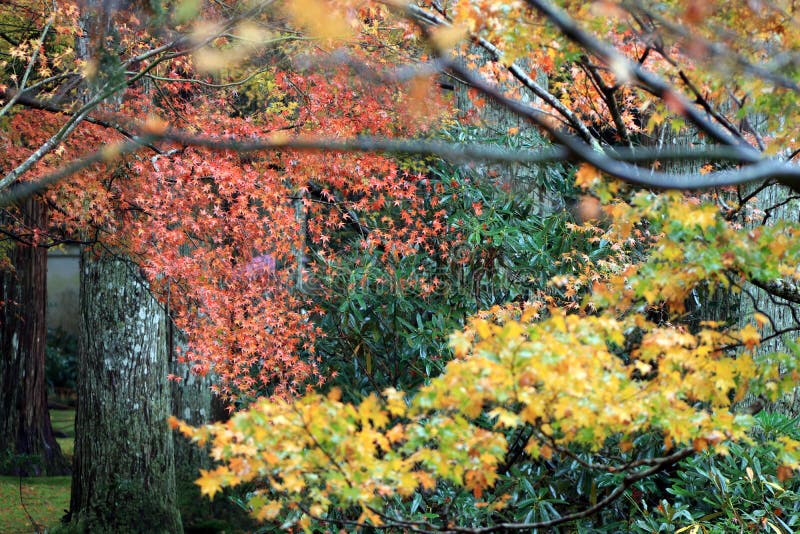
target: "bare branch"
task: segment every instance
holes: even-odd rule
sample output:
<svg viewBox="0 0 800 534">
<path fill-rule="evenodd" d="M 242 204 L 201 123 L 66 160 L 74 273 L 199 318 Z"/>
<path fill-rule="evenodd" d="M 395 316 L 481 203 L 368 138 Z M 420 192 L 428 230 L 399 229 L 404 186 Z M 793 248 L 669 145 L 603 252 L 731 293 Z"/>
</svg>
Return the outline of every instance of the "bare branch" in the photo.
<svg viewBox="0 0 800 534">
<path fill-rule="evenodd" d="M 56 171 L 34 181 L 20 184 L 0 197 L 0 207 L 40 191 L 85 168 L 117 156 L 134 152 L 143 147 L 152 147 L 157 141 L 173 141 L 186 146 L 198 146 L 221 151 L 254 152 L 284 149 L 343 152 L 373 152 L 389 154 L 406 154 L 437 157 L 453 162 L 480 162 L 542 164 L 569 161 L 588 161 L 584 158 L 567 147 L 530 148 L 521 150 L 482 144 L 460 144 L 431 140 L 390 139 L 366 136 L 350 140 L 336 140 L 325 138 L 293 137 L 280 137 L 244 140 L 195 136 L 179 131 L 172 131 L 159 134 L 150 133 L 131 137 L 129 141 L 106 147 L 81 159 L 75 160 Z M 607 172 L 622 166 L 627 176 L 633 168 L 635 178 L 627 181 L 668 189 L 689 189 L 741 183 L 767 178 L 773 175 L 787 175 L 800 184 L 800 167 L 773 159 L 763 159 L 760 164 L 742 169 L 701 175 L 675 175 L 648 171 L 626 163 L 680 160 L 750 162 L 751 156 L 734 147 L 710 147 L 699 149 L 677 148 L 673 150 L 664 150 L 643 148 L 633 151 L 623 148 L 606 155 L 597 153 L 587 146 L 591 163 Z"/>
<path fill-rule="evenodd" d="M 757 65 L 735 51 L 718 42 L 712 42 L 699 34 L 672 22 L 651 9 L 647 9 L 640 1 L 624 1 L 620 4 L 631 13 L 637 11 L 644 14 L 655 21 L 669 32 L 681 38 L 689 40 L 693 46 L 699 48 L 712 59 L 723 59 L 733 63 L 745 72 L 774 84 L 779 87 L 800 93 L 800 86 L 789 77 L 779 74 L 778 70 L 787 68 L 786 61 L 780 62 L 772 68 L 768 66 Z M 796 63 L 799 59 L 795 55 L 789 58 L 791 63 Z"/>
<path fill-rule="evenodd" d="M 490 84 L 452 61 L 448 67 L 485 95 L 517 114 L 528 119 L 569 150 L 572 159 L 586 162 L 606 173 L 629 183 L 651 188 L 684 190 L 717 187 L 773 179 L 800 191 L 800 166 L 789 164 L 781 160 L 765 158 L 748 145 L 727 145 L 738 150 L 739 161 L 754 163 L 739 169 L 726 170 L 703 174 L 696 172 L 681 174 L 674 174 L 646 169 L 620 161 L 577 138 L 562 132 L 543 120 L 539 113 L 525 104 L 507 97 Z"/>
<path fill-rule="evenodd" d="M 792 281 L 780 279 L 769 281 L 763 281 L 751 278 L 747 280 L 757 287 L 771 294 L 793 303 L 800 304 L 800 287 Z"/>
<path fill-rule="evenodd" d="M 543 0 L 525 0 L 529 5 L 547 18 L 567 37 L 601 59 L 609 65 L 614 67 L 615 72 L 622 71 L 660 98 L 672 102 L 674 107 L 680 109 L 680 114 L 692 123 L 700 130 L 719 143 L 735 146 L 741 146 L 743 150 L 755 151 L 750 145 L 741 140 L 732 138 L 727 132 L 705 118 L 696 107 L 664 80 L 658 76 L 642 68 L 639 64 L 628 59 L 612 46 L 602 41 L 580 28 L 576 22 L 564 11 Z"/>
<path fill-rule="evenodd" d="M 487 40 L 479 36 L 473 36 L 474 41 L 492 56 L 493 61 L 505 65 L 515 78 L 534 94 L 559 113 L 575 129 L 577 134 L 585 141 L 591 144 L 593 137 L 584 123 L 556 97 L 541 86 L 534 80 L 515 62 L 508 64 L 503 61 L 504 55 L 500 50 Z M 427 23 L 435 25 L 450 26 L 450 22 L 445 19 L 432 14 L 410 3 L 407 7 L 409 12 Z"/>
</svg>

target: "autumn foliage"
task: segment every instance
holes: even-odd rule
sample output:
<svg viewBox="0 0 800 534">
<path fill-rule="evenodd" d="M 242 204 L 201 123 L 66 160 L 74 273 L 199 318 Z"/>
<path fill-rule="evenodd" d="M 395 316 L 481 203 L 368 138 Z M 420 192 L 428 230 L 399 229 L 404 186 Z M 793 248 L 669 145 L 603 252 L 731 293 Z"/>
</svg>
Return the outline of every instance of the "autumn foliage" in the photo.
<svg viewBox="0 0 800 534">
<path fill-rule="evenodd" d="M 475 507 L 500 514 L 515 498 L 497 489 L 517 462 L 573 462 L 581 468 L 623 476 L 601 499 L 596 494 L 574 520 L 601 509 L 639 482 L 699 452 L 726 456 L 733 444 L 754 444 L 755 417 L 742 406 L 747 399 L 778 401 L 798 380 L 794 336 L 800 325 L 780 326 L 750 295 L 755 287 L 791 306 L 797 304 L 798 224 L 772 215 L 796 200 L 797 64 L 773 53 L 797 48 L 797 15 L 787 6 L 691 2 L 498 2 L 487 0 L 412 3 L 300 0 L 272 5 L 177 2 L 151 15 L 131 9 L 106 14 L 116 30 L 103 37 L 114 49 L 83 58 L 69 43 L 79 35 L 78 7 L 65 1 L 44 15 L 30 12 L 43 34 L 3 46 L 14 69 L 31 72 L 0 87 L 7 102 L 38 84 L 0 129 L 8 174 L 25 166 L 34 147 L 59 140 L 17 177 L 22 185 L 53 181 L 41 198 L 52 206 L 50 228 L 8 228 L 38 244 L 73 239 L 131 257 L 190 344 L 183 356 L 239 411 L 227 422 L 196 429 L 174 420 L 172 425 L 209 449 L 219 466 L 202 472 L 198 484 L 205 495 L 247 483 L 249 507 L 257 518 L 310 529 L 313 523 L 445 531 L 459 522 L 443 515 L 417 513 L 419 500 L 438 491 L 468 491 Z M 350 277 L 338 291 L 391 283 L 385 298 L 409 294 L 432 303 L 445 286 L 444 272 L 470 269 L 477 289 L 489 272 L 510 272 L 526 255 L 490 249 L 491 216 L 504 209 L 469 184 L 472 179 L 515 195 L 542 193 L 540 216 L 572 217 L 558 230 L 570 236 L 559 245 L 542 224 L 541 256 L 556 255 L 511 301 L 473 310 L 451 336 L 445 371 L 414 391 L 378 387 L 362 400 L 324 384 L 366 350 L 361 342 L 335 362 L 321 362 L 317 349 L 325 337 L 345 337 L 343 331 L 324 331 L 324 303 L 338 299 L 332 281 Z M 499 163 L 528 163 L 527 171 L 558 165 L 558 183 L 521 187 Z M 800 467 L 800 441 L 781 436 L 763 442 L 780 458 L 779 479 Z M 701 300 L 721 293 L 754 303 L 729 314 L 703 308 Z M 471 228 L 451 205 L 458 194 L 470 194 Z M 502 527 L 522 530 L 553 525 L 527 520 Z M 87 163 L 68 178 L 53 176 L 75 161 Z M 401 263 L 415 257 L 415 273 L 399 277 Z M 59 81 L 70 77 L 87 82 L 81 92 Z M 491 121 L 498 108 L 517 122 Z M 783 350 L 764 350 L 761 344 L 781 339 Z M 493 137 L 500 145 L 460 143 Z M 440 157 L 454 159 L 445 178 Z M 573 195 L 574 210 L 558 195 Z M 84 111 L 67 133 L 65 123 Z M 6 9 L 0 17 L 22 16 Z"/>
<path fill-rule="evenodd" d="M 330 506 L 360 506 L 360 522 L 394 522 L 381 513 L 386 497 L 430 490 L 438 479 L 466 487 L 478 500 L 498 479 L 497 469 L 508 455 L 507 431 L 520 428 L 532 428 L 524 450 L 533 458 L 547 459 L 616 446 L 623 461 L 598 467 L 626 472 L 637 462 L 636 443 L 642 435 L 655 432 L 663 437 L 663 450 L 683 457 L 707 449 L 725 455 L 730 441 L 749 441 L 753 416 L 732 410 L 749 393 L 773 399 L 792 389 L 798 376 L 793 355 L 754 359 L 752 351 L 760 341 L 756 323 L 737 329 L 710 320 L 691 330 L 685 325 L 658 324 L 647 316 L 652 305 L 668 306 L 679 317 L 691 292 L 711 280 L 718 291 L 738 282 L 744 273 L 765 275 L 785 258 L 796 256 L 789 226 L 768 227 L 755 238 L 748 229 L 733 230 L 713 215 L 716 209 L 706 203 L 688 209 L 681 194 L 658 196 L 641 192 L 628 204 L 608 207 L 621 218 L 604 237 L 622 243 L 630 239 L 631 225 L 658 233 L 645 262 L 599 277 L 578 311 L 568 314 L 542 301 L 493 309 L 480 313 L 450 339 L 455 357 L 443 373 L 409 399 L 391 388 L 356 405 L 340 402 L 337 393 L 308 396 L 293 402 L 262 401 L 225 424 L 193 429 L 179 425 L 185 433 L 210 446 L 222 465 L 198 479 L 203 492 L 212 496 L 223 487 L 255 480 L 266 481 L 265 490 L 252 493 L 251 504 L 258 518 L 273 519 L 286 506 L 304 511 L 300 523 L 324 516 Z M 798 441 L 786 438 L 774 443 L 787 465 L 797 468 Z M 725 240 L 726 259 L 720 259 L 716 240 Z M 679 209 L 681 218 L 665 217 Z"/>
</svg>

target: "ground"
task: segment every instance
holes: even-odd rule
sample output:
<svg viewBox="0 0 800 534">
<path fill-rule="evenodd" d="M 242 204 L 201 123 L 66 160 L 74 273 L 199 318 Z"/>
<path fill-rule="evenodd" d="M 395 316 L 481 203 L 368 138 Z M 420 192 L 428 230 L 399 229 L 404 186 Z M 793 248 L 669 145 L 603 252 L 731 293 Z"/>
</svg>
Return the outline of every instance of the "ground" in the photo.
<svg viewBox="0 0 800 534">
<path fill-rule="evenodd" d="M 69 507 L 71 479 L 68 475 L 59 477 L 27 477 L 21 479 L 17 477 L 0 477 L 0 515 L 0 534 L 27 534 L 35 531 L 32 521 L 42 527 L 52 527 L 58 525 L 62 516 Z M 74 450 L 74 424 L 75 410 L 51 410 L 51 418 L 54 430 L 57 434 L 67 436 L 56 439 L 70 461 Z"/>
</svg>

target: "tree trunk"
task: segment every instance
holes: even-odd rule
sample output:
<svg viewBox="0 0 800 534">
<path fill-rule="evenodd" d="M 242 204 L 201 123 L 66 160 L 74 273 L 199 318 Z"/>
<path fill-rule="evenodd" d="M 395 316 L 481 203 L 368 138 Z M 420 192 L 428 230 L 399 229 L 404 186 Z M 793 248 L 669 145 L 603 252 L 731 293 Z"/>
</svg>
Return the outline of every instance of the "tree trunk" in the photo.
<svg viewBox="0 0 800 534">
<path fill-rule="evenodd" d="M 5 447 L 8 456 L 0 459 L 0 473 L 26 475 L 61 475 L 69 473 L 69 467 L 54 436 L 48 411 L 45 372 L 46 327 L 45 322 L 46 298 L 47 253 L 45 248 L 16 244 L 10 252 L 10 259 L 13 270 L 0 272 L 0 367 L 0 447 Z M 29 198 L 20 205 L 20 217 L 26 228 L 47 228 L 47 207 L 35 198 Z"/>
<path fill-rule="evenodd" d="M 539 131 L 531 127 L 527 120 L 511 112 L 504 106 L 488 99 L 477 109 L 469 95 L 470 87 L 462 83 L 455 83 L 455 101 L 458 109 L 465 117 L 474 112 L 477 119 L 470 141 L 506 146 L 513 145 L 533 147 L 541 147 L 551 144 Z M 546 217 L 565 207 L 565 203 L 561 193 L 562 186 L 554 182 L 548 171 L 548 166 L 519 163 L 489 164 L 491 163 L 472 163 L 469 167 L 476 176 L 486 177 L 495 174 L 503 179 L 504 185 L 516 194 L 536 198 L 538 217 Z M 475 45 L 470 49 L 470 54 L 481 67 L 492 62 L 492 55 L 479 46 Z M 520 95 L 521 102 L 530 105 L 538 106 L 542 101 L 528 90 L 523 90 Z M 547 88 L 547 77 L 542 75 L 537 77 L 536 82 L 545 89 Z M 526 72 L 531 72 L 530 65 L 520 64 Z M 508 85 L 500 84 L 501 89 L 510 89 Z M 559 182 L 562 178 L 561 173 L 556 173 Z M 516 130 L 519 134 L 509 134 Z"/>
<path fill-rule="evenodd" d="M 199 426 L 212 422 L 212 396 L 210 375 L 202 376 L 192 372 L 190 364 L 180 362 L 176 359 L 171 363 L 172 373 L 178 379 L 171 384 L 172 402 L 172 413 L 178 418 L 194 426 Z M 174 440 L 176 480 L 193 483 L 198 476 L 198 468 L 210 468 L 210 457 L 205 449 L 192 442 L 179 433 L 174 433 Z M 186 347 L 184 335 L 176 330 L 176 336 L 179 346 Z"/>
<path fill-rule="evenodd" d="M 213 523 L 215 516 L 214 503 L 202 496 L 195 482 L 199 476 L 199 469 L 210 469 L 211 463 L 208 447 L 201 447 L 178 432 L 173 433 L 177 500 L 180 510 L 182 522 L 187 532 L 199 531 Z M 212 422 L 212 397 L 210 375 L 202 376 L 192 372 L 190 363 L 180 362 L 174 353 L 170 364 L 171 372 L 178 380 L 171 382 L 172 406 L 172 415 L 194 426 L 200 426 Z M 171 325 L 169 348 L 180 347 L 185 353 L 186 343 L 184 334 Z"/>
<path fill-rule="evenodd" d="M 134 265 L 109 255 L 97 258 L 85 250 L 81 259 L 81 328 L 79 358 L 78 406 L 76 420 L 76 437 L 70 512 L 72 522 L 79 530 L 93 532 L 182 532 L 181 520 L 176 503 L 173 441 L 166 420 L 171 412 L 171 392 L 166 378 L 168 371 L 167 326 L 165 312 L 151 294 Z"/>
<path fill-rule="evenodd" d="M 770 318 L 770 323 L 760 330 L 763 338 L 770 337 L 778 331 L 798 326 L 797 318 L 800 317 L 800 306 L 792 302 L 749 283 L 745 283 L 741 297 L 741 319 L 743 323 L 752 322 L 754 312 L 762 313 Z M 800 202 L 792 199 L 792 190 L 783 186 L 771 186 L 760 192 L 754 202 L 757 209 L 764 212 L 763 218 L 752 222 L 752 226 L 771 225 L 782 220 L 797 221 Z M 800 388 L 796 388 L 792 395 L 788 395 L 778 401 L 767 406 L 770 411 L 779 411 L 790 416 L 797 416 L 800 412 Z M 783 335 L 767 339 L 753 352 L 757 360 L 766 358 L 769 354 L 788 352 Z M 796 332 L 788 332 L 785 337 L 796 338 Z M 756 400 L 748 398 L 744 405 L 752 403 Z M 761 282 L 773 282 L 771 279 Z"/>
</svg>

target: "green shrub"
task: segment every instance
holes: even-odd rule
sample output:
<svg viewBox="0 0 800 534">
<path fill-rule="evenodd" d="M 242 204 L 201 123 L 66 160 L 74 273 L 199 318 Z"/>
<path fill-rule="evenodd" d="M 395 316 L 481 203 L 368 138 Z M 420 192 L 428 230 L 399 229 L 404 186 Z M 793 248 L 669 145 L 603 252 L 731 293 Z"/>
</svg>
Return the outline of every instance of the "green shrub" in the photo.
<svg viewBox="0 0 800 534">
<path fill-rule="evenodd" d="M 696 455 L 682 462 L 656 507 L 640 507 L 641 518 L 634 523 L 635 532 L 701 532 L 714 533 L 741 532 L 762 532 L 791 533 L 800 529 L 800 480 L 795 476 L 780 482 L 776 474 L 778 467 L 782 463 L 773 449 L 760 443 L 762 439 L 786 436 L 796 439 L 800 438 L 800 418 L 792 418 L 777 412 L 762 412 L 757 415 L 759 426 L 752 444 L 731 444 L 727 456 L 715 456 L 705 453 Z"/>
<path fill-rule="evenodd" d="M 47 336 L 45 372 L 48 388 L 52 391 L 56 388 L 74 389 L 76 385 L 77 373 L 77 362 L 78 342 L 77 337 L 61 329 L 50 329 Z"/>
</svg>

